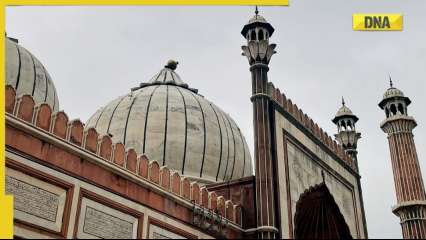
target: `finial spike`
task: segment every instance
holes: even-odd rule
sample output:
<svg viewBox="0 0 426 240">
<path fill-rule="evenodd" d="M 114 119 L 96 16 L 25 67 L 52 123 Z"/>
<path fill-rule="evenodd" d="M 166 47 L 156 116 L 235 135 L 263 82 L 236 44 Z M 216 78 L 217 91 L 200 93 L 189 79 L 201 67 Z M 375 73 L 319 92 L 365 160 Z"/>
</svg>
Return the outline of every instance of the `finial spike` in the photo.
<svg viewBox="0 0 426 240">
<path fill-rule="evenodd" d="M 345 101 L 343 95 L 342 98 L 342 105 L 345 106 Z"/>
<path fill-rule="evenodd" d="M 258 15 L 259 14 L 258 7 L 256 4 L 255 9 L 255 15 Z"/>
<path fill-rule="evenodd" d="M 391 76 L 389 75 L 390 86 L 392 89 L 393 85 L 393 82 Z"/>
</svg>

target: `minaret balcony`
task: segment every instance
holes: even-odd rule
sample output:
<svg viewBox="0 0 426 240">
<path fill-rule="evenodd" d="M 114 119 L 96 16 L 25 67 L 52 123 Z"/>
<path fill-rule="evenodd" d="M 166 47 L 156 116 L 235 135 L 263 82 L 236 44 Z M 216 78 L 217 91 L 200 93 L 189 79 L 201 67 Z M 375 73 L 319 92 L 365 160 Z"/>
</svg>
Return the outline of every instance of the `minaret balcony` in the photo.
<svg viewBox="0 0 426 240">
<path fill-rule="evenodd" d="M 405 133 L 411 133 L 413 129 L 417 126 L 417 124 L 414 118 L 410 116 L 402 115 L 395 115 L 386 119 L 382 122 L 380 126 L 381 126 L 382 130 L 388 134 Z"/>
</svg>

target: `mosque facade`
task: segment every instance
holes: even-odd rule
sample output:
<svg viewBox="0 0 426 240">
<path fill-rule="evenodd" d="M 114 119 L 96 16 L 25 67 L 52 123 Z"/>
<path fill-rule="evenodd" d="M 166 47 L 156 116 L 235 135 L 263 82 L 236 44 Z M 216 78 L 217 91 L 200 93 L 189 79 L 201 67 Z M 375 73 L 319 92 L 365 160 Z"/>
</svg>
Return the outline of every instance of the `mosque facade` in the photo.
<svg viewBox="0 0 426 240">
<path fill-rule="evenodd" d="M 254 155 L 250 154 L 244 135 L 232 117 L 202 95 L 202 91 L 191 87 L 178 74 L 178 62 L 171 60 L 152 78 L 109 102 L 99 109 L 85 122 L 78 119 L 70 119 L 60 107 L 60 97 L 56 92 L 54 81 L 40 61 L 14 39 L 6 36 L 6 193 L 14 196 L 14 233 L 16 238 L 130 238 L 180 239 L 187 238 L 368 238 L 357 153 L 357 143 L 361 136 L 356 127 L 358 118 L 344 103 L 332 120 L 338 129 L 334 137 L 329 135 L 268 79 L 269 64 L 275 53 L 276 44 L 269 42 L 275 30 L 257 11 L 240 32 L 246 41 L 241 53 L 248 61 L 248 73 L 251 77 L 252 91 L 251 103 L 253 107 Z M 425 192 L 412 133 L 417 123 L 406 111 L 411 101 L 400 90 L 390 86 L 379 105 L 385 112 L 386 118 L 380 126 L 388 136 L 398 202 L 393 211 L 400 218 L 404 238 L 424 238 L 426 234 Z"/>
</svg>

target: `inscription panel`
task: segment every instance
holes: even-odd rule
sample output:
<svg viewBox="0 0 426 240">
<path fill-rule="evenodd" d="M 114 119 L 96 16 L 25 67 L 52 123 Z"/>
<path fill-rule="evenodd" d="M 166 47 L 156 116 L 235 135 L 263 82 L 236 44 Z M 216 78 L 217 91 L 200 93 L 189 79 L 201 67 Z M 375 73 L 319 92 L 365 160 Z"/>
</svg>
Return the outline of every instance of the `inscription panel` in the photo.
<svg viewBox="0 0 426 240">
<path fill-rule="evenodd" d="M 118 239 L 123 238 L 131 238 L 133 230 L 133 223 L 123 220 L 119 218 L 103 212 L 90 207 L 87 207 L 86 209 L 83 232 L 102 238 Z"/>
<path fill-rule="evenodd" d="M 176 233 L 170 231 L 166 229 L 161 227 L 154 224 L 150 224 L 149 229 L 149 238 L 152 239 L 187 239 L 187 238 Z"/>
<path fill-rule="evenodd" d="M 20 211 L 30 214 L 34 216 L 39 217 L 52 222 L 56 222 L 57 213 L 59 202 L 59 196 L 56 194 L 47 191 L 41 188 L 32 185 L 9 176 L 6 176 L 6 194 L 10 194 L 14 196 L 14 209 Z"/>
<path fill-rule="evenodd" d="M 139 222 L 138 219 L 130 215 L 104 205 L 87 198 L 83 198 L 81 204 L 80 215 L 78 223 L 78 227 L 77 238 L 81 238 L 88 239 L 86 238 L 107 239 L 135 239 L 137 236 L 137 231 Z"/>
<path fill-rule="evenodd" d="M 21 221 L 57 232 L 61 231 L 65 203 L 67 191 L 64 189 L 33 177 L 19 171 L 7 167 L 6 172 L 6 194 L 10 194 L 14 196 L 14 218 Z"/>
</svg>

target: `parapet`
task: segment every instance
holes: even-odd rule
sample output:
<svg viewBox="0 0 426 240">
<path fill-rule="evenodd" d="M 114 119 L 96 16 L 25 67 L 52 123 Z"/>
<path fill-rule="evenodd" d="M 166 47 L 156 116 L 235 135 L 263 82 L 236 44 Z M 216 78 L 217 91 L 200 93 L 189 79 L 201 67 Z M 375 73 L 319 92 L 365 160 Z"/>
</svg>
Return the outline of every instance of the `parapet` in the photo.
<svg viewBox="0 0 426 240">
<path fill-rule="evenodd" d="M 114 143 L 109 135 L 104 135 L 100 136 L 94 128 L 84 129 L 84 123 L 78 119 L 70 120 L 64 111 L 60 111 L 54 112 L 48 104 L 44 103 L 37 105 L 31 95 L 16 96 L 16 91 L 12 86 L 7 85 L 5 90 L 6 100 L 6 116 L 20 121 L 37 129 L 37 130 L 54 137 L 87 153 L 93 154 L 96 161 L 101 161 L 119 168 L 125 171 L 119 171 L 123 174 L 139 178 L 149 185 L 156 186 L 149 189 L 153 190 L 160 188 L 170 193 L 173 197 L 187 202 L 187 205 L 197 206 L 202 209 L 211 213 L 212 217 L 223 218 L 241 227 L 242 211 L 240 206 L 235 204 L 230 200 L 225 199 L 221 200 L 214 191 L 208 191 L 206 187 L 199 183 L 182 176 L 176 171 L 165 166 L 161 166 L 157 161 L 148 159 L 145 155 L 137 155 L 134 149 L 128 148 L 121 142 Z"/>
<path fill-rule="evenodd" d="M 342 146 L 334 140 L 321 128 L 306 114 L 293 103 L 291 99 L 287 99 L 284 93 L 283 93 L 270 82 L 268 84 L 268 94 L 271 100 L 275 102 L 284 112 L 286 112 L 304 128 L 322 143 L 333 153 L 339 158 L 351 169 L 358 173 L 355 161 L 347 154 L 345 152 Z"/>
</svg>

